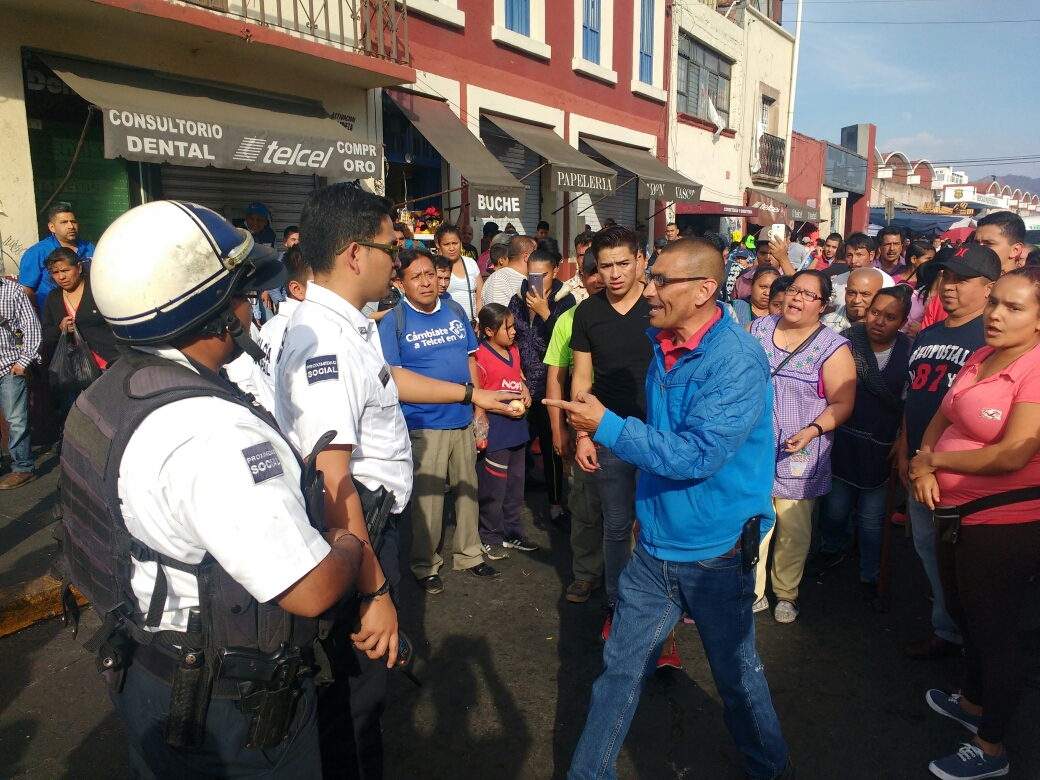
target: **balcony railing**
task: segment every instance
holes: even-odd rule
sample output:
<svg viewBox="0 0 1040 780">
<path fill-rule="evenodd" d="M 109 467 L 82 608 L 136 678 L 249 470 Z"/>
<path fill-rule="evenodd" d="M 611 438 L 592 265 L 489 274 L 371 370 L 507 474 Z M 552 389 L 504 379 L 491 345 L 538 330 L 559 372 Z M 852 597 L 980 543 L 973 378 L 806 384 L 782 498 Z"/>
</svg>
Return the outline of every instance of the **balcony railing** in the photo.
<svg viewBox="0 0 1040 780">
<path fill-rule="evenodd" d="M 288 32 L 299 37 L 400 64 L 409 65 L 407 0 L 183 0 L 191 4 L 268 27 Z"/>
<path fill-rule="evenodd" d="M 784 174 L 786 144 L 785 139 L 766 133 L 761 133 L 758 153 L 759 171 L 752 171 L 752 180 L 756 183 L 779 183 L 783 180 Z"/>
</svg>

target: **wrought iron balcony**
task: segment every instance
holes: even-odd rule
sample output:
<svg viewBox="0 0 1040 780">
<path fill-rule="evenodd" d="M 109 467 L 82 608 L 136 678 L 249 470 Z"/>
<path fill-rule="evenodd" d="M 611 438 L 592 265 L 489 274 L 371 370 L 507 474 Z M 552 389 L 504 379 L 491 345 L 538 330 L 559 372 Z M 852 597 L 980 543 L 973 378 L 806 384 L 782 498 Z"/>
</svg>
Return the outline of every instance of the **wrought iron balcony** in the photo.
<svg viewBox="0 0 1040 780">
<path fill-rule="evenodd" d="M 407 0 L 185 0 L 185 2 L 260 25 L 284 31 L 299 37 L 404 65 L 409 65 Z"/>
<path fill-rule="evenodd" d="M 752 170 L 752 183 L 763 183 L 778 184 L 783 181 L 785 163 L 786 143 L 785 139 L 766 133 L 761 134 L 758 152 L 759 168 L 757 172 Z"/>
</svg>

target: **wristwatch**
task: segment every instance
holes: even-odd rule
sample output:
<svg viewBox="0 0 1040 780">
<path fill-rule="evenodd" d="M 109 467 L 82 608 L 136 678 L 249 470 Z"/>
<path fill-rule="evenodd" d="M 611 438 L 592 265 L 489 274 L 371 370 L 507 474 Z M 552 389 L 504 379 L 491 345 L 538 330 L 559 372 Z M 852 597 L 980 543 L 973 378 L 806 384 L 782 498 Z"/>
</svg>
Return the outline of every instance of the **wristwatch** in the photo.
<svg viewBox="0 0 1040 780">
<path fill-rule="evenodd" d="M 462 385 L 466 388 L 464 399 L 458 403 L 464 405 L 470 405 L 472 401 L 472 397 L 474 390 L 474 384 L 471 382 L 466 382 Z"/>
</svg>

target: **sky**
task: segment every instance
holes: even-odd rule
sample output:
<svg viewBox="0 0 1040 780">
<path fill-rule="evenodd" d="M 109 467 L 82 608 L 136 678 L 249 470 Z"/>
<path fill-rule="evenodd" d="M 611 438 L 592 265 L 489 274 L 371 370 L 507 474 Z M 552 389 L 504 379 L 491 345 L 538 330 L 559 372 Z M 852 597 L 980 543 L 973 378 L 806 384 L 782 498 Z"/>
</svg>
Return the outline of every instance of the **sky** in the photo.
<svg viewBox="0 0 1040 780">
<path fill-rule="evenodd" d="M 838 143 L 842 126 L 868 122 L 876 124 L 878 147 L 882 152 L 902 151 L 911 159 L 926 158 L 937 164 L 950 162 L 976 180 L 990 174 L 1015 174 L 1040 178 L 1040 59 L 1036 42 L 1040 37 L 1040 0 L 803 0 L 803 21 L 794 127 L 798 133 Z M 798 0 L 783 0 L 784 27 L 793 33 Z M 1029 156 L 1034 160 L 959 164 L 954 161 Z M 965 24 L 939 24 L 954 21 Z"/>
</svg>

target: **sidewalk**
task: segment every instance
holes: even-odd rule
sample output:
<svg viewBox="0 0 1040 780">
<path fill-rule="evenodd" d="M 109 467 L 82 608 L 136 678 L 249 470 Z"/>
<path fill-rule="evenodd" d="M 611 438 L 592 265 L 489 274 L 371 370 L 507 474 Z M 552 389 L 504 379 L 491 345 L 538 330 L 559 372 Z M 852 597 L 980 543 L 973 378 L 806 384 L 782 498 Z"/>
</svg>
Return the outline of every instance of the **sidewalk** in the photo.
<svg viewBox="0 0 1040 780">
<path fill-rule="evenodd" d="M 57 489 L 59 456 L 58 444 L 33 447 L 36 466 L 37 480 L 23 487 L 0 493 L 0 636 L 4 636 L 45 618 L 60 613 L 59 583 L 48 575 L 58 548 L 52 536 L 56 522 L 53 511 L 58 499 Z"/>
</svg>

